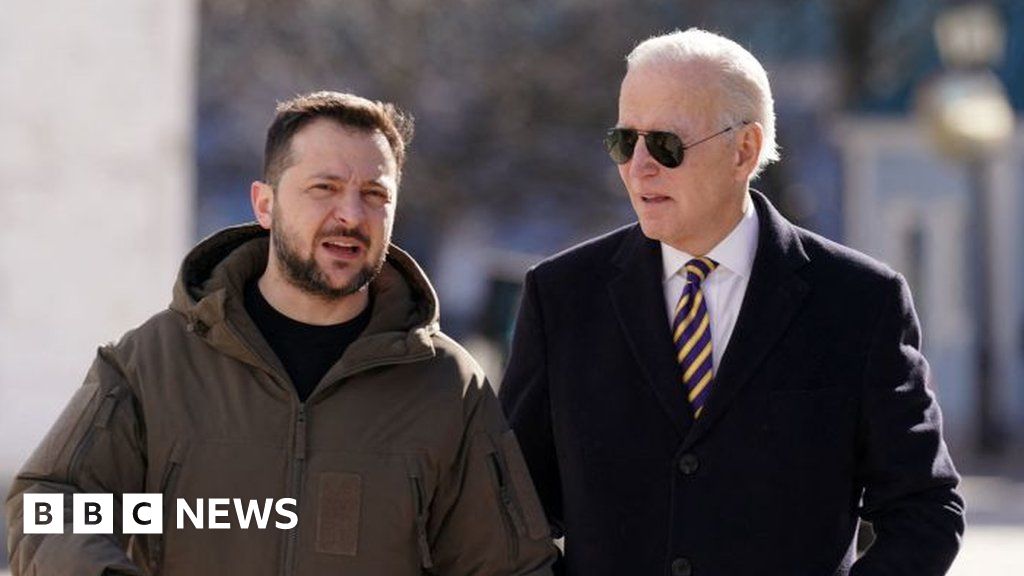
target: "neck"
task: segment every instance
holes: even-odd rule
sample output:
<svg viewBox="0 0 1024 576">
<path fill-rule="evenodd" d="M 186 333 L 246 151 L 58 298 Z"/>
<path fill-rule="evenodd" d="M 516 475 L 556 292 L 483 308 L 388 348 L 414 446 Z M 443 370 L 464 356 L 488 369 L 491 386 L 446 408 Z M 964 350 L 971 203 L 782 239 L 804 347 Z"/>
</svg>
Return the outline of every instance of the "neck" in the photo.
<svg viewBox="0 0 1024 576">
<path fill-rule="evenodd" d="M 665 243 L 670 246 L 693 256 L 704 256 L 720 243 L 734 230 L 748 210 L 753 210 L 752 200 L 749 194 L 745 192 L 734 201 L 727 204 L 721 211 L 722 217 L 713 222 L 692 236 L 682 236 Z"/>
<path fill-rule="evenodd" d="M 258 281 L 258 287 L 262 295 L 272 307 L 282 314 L 296 321 L 313 325 L 331 325 L 346 322 L 358 316 L 368 305 L 368 286 L 356 292 L 338 299 L 330 299 L 308 293 L 288 281 L 275 266 L 270 262 Z"/>
</svg>

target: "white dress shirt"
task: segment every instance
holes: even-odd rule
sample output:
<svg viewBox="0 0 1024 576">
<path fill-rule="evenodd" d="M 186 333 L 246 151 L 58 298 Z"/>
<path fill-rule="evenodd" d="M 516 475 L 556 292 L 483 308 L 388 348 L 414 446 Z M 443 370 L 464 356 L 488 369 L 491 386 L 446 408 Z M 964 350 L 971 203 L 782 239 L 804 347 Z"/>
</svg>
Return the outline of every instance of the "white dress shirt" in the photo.
<svg viewBox="0 0 1024 576">
<path fill-rule="evenodd" d="M 701 284 L 709 316 L 712 345 L 713 373 L 717 372 L 737 319 L 747 288 L 758 241 L 759 221 L 752 200 L 748 197 L 745 203 L 743 216 L 733 230 L 718 244 L 705 255 L 719 264 Z M 684 267 L 687 262 L 695 257 L 661 242 L 661 248 L 664 274 L 663 281 L 666 309 L 670 330 L 674 317 L 674 310 L 687 282 Z"/>
</svg>

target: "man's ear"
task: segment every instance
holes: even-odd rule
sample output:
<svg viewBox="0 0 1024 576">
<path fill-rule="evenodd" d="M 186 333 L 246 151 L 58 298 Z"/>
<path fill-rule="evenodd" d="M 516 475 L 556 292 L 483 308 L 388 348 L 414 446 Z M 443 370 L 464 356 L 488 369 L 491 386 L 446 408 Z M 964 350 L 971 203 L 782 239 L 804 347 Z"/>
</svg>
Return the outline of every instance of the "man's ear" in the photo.
<svg viewBox="0 0 1024 576">
<path fill-rule="evenodd" d="M 759 122 L 753 122 L 739 128 L 737 136 L 737 150 L 735 162 L 735 176 L 737 181 L 747 182 L 757 166 L 763 142 L 763 129 Z"/>
<path fill-rule="evenodd" d="M 253 212 L 256 219 L 263 228 L 268 230 L 271 228 L 274 190 L 269 184 L 259 181 L 254 181 L 251 186 L 250 196 Z"/>
</svg>

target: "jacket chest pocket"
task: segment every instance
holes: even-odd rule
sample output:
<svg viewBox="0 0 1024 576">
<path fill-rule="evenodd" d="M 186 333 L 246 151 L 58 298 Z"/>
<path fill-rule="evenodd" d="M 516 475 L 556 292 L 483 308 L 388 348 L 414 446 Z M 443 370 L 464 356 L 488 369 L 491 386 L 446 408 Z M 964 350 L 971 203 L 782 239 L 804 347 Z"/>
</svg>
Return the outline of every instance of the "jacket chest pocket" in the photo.
<svg viewBox="0 0 1024 576">
<path fill-rule="evenodd" d="M 416 568 L 431 568 L 432 562 L 426 533 L 427 513 L 436 483 L 425 472 L 421 456 L 402 454 L 371 454 L 327 451 L 311 456 L 308 488 L 313 494 L 307 514 L 311 517 L 312 538 L 316 552 L 351 559 L 346 564 L 358 565 L 364 560 L 387 558 L 391 561 Z"/>
<path fill-rule="evenodd" d="M 271 504 L 270 513 L 264 515 L 266 529 L 260 529 L 259 512 L 247 514 L 242 512 L 266 508 L 266 502 L 287 496 L 287 469 L 284 449 L 276 446 L 227 440 L 187 438 L 175 440 L 164 463 L 149 480 L 150 491 L 160 491 L 163 496 L 163 532 L 141 539 L 147 547 L 146 566 L 150 574 L 219 574 L 252 572 L 252 567 L 272 565 L 280 561 L 283 539 L 288 532 L 275 527 L 279 518 Z M 219 509 L 215 518 L 214 505 Z"/>
<path fill-rule="evenodd" d="M 185 449 L 183 443 L 177 441 L 172 447 L 167 461 L 158 477 L 156 487 L 163 499 L 163 525 L 160 533 L 147 536 L 149 574 L 156 576 L 160 574 L 164 563 L 166 540 L 166 535 L 173 526 L 174 505 L 178 482 L 184 462 Z"/>
</svg>

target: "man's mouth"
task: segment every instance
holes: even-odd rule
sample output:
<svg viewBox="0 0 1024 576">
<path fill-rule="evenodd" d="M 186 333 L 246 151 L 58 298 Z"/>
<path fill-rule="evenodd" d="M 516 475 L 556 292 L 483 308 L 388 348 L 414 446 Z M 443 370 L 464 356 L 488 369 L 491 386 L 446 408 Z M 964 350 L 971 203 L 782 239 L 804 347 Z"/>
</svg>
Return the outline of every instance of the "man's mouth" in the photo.
<svg viewBox="0 0 1024 576">
<path fill-rule="evenodd" d="M 354 239 L 345 238 L 334 240 L 323 240 L 320 245 L 333 255 L 344 258 L 352 258 L 360 255 L 365 248 L 361 242 Z"/>
<path fill-rule="evenodd" d="M 655 194 L 640 194 L 639 197 L 643 203 L 648 203 L 653 204 L 665 202 L 672 199 L 668 196 L 661 195 Z"/>
</svg>

